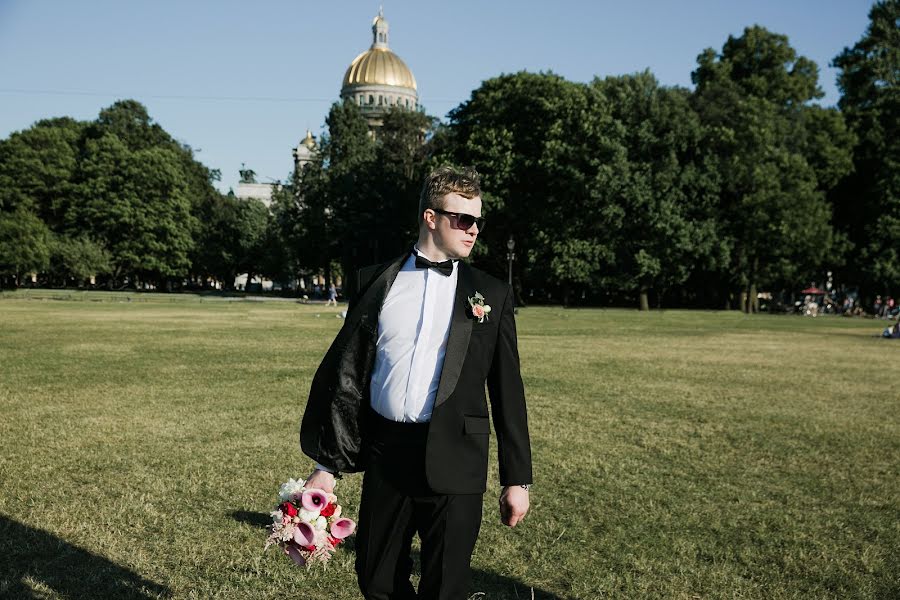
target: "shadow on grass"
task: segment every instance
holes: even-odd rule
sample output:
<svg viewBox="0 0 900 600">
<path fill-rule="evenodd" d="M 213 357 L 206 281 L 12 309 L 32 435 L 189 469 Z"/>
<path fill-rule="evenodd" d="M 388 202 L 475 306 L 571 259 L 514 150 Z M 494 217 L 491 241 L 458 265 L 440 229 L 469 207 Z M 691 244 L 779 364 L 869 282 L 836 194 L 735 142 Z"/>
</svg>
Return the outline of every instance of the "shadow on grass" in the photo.
<svg viewBox="0 0 900 600">
<path fill-rule="evenodd" d="M 71 544 L 50 533 L 24 525 L 0 514 L 0 598 L 30 599 L 47 597 L 48 589 L 66 598 L 111 598 L 135 600 L 171 597 L 171 589 L 143 578 L 137 574 L 114 563 L 107 559 Z"/>
<path fill-rule="evenodd" d="M 473 569 L 470 600 L 532 600 L 532 587 L 517 580 L 489 571 Z M 238 510 L 231 513 L 232 518 L 237 521 L 264 530 L 271 522 L 271 517 L 265 513 Z M 534 600 L 566 600 L 562 597 L 535 587 L 534 592 Z M 340 548 L 344 552 L 355 553 L 355 535 L 344 540 Z M 420 572 L 420 563 L 418 551 L 414 549 L 412 552 L 413 572 Z"/>
<path fill-rule="evenodd" d="M 230 513 L 230 516 L 236 521 L 249 525 L 254 528 L 265 529 L 268 525 L 272 523 L 272 518 L 269 514 L 257 512 L 240 510 L 237 510 Z"/>
</svg>

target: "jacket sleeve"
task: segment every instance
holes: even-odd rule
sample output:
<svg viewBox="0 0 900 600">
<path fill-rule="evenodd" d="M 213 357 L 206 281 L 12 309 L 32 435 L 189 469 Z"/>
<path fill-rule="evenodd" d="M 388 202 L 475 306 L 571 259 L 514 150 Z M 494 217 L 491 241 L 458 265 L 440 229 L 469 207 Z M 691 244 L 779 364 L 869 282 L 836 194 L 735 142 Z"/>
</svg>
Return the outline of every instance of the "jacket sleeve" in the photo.
<svg viewBox="0 0 900 600">
<path fill-rule="evenodd" d="M 518 352 L 512 288 L 508 288 L 502 308 L 494 314 L 499 314 L 498 337 L 487 381 L 494 427 L 497 437 L 500 484 L 505 486 L 532 483 L 532 467 L 526 405 Z"/>
<path fill-rule="evenodd" d="M 360 404 L 355 396 L 357 387 L 346 383 L 352 380 L 352 372 L 349 376 L 346 369 L 356 366 L 354 361 L 348 368 L 346 357 L 360 355 L 347 345 L 359 344 L 358 336 L 354 335 L 349 325 L 358 301 L 377 269 L 377 265 L 357 271 L 353 276 L 357 283 L 351 296 L 347 319 L 326 353 L 313 378 L 300 429 L 301 451 L 331 472 L 355 472 L 363 469 L 359 458 L 362 446 L 360 414 Z"/>
</svg>

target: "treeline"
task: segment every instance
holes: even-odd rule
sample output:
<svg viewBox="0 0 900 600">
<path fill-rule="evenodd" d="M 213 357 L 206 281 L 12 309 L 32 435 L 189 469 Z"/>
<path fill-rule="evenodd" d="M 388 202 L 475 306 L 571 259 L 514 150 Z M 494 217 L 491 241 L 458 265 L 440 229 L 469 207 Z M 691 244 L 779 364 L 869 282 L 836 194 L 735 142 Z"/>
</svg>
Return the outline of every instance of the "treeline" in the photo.
<svg viewBox="0 0 900 600">
<path fill-rule="evenodd" d="M 201 282 L 212 277 L 226 282 L 255 261 L 270 216 L 262 203 L 242 202 L 217 192 L 212 184 L 220 175 L 197 161 L 191 148 L 178 142 L 151 120 L 145 108 L 135 101 L 121 101 L 102 111 L 94 122 L 80 122 L 67 117 L 44 120 L 0 142 L 0 276 L 6 286 L 21 285 L 24 276 L 37 272 L 40 283 L 53 286 L 82 286 L 93 276 L 96 284 L 110 287 L 151 285 L 158 288 L 180 287 L 187 281 Z"/>
<path fill-rule="evenodd" d="M 284 192 L 297 209 L 295 220 L 325 236 L 317 244 L 325 253 L 319 265 L 338 259 L 345 269 L 391 258 L 413 240 L 418 184 L 426 170 L 443 163 L 474 165 L 483 175 L 488 226 L 474 260 L 499 276 L 507 271 L 507 240 L 515 240 L 514 278 L 521 299 L 605 304 L 630 303 L 755 309 L 759 290 L 785 299 L 814 281 L 823 286 L 829 272 L 837 286 L 862 292 L 863 297 L 900 292 L 900 130 L 900 36 L 900 1 L 877 3 L 870 12 L 871 25 L 861 40 L 835 58 L 842 95 L 838 108 L 821 108 L 817 64 L 797 54 L 786 37 L 755 26 L 727 40 L 720 51 L 704 50 L 692 75 L 694 90 L 663 86 L 649 72 L 577 83 L 552 74 L 517 73 L 489 79 L 449 115 L 449 123 L 430 129 L 420 115 L 394 114 L 376 141 L 370 138 L 354 105 L 335 105 L 328 118 L 329 135 L 322 147 L 322 162 L 309 167 Z M 418 131 L 427 131 L 427 144 L 416 145 Z"/>
<path fill-rule="evenodd" d="M 391 112 L 374 138 L 355 104 L 335 104 L 330 111 L 316 161 L 297 172 L 274 194 L 271 208 L 216 193 L 213 184 L 218 174 L 198 164 L 189 148 L 172 140 L 134 101 L 116 103 L 90 124 L 62 118 L 41 122 L 0 142 L 0 271 L 9 281 L 33 271 L 60 285 L 95 275 L 111 285 L 149 281 L 161 286 L 201 285 L 215 279 L 230 285 L 236 273 L 262 274 L 282 282 L 322 272 L 330 279 L 365 264 L 388 260 L 414 241 L 418 186 L 429 169 L 444 163 L 473 165 L 482 173 L 487 227 L 473 260 L 491 273 L 506 274 L 508 239 L 515 240 L 514 280 L 521 299 L 601 304 L 618 303 L 754 308 L 758 290 L 792 292 L 832 273 L 836 284 L 857 287 L 866 295 L 900 292 L 900 86 L 899 0 L 874 4 L 869 27 L 859 42 L 835 58 L 842 95 L 837 108 L 821 108 L 817 64 L 797 54 L 785 37 L 756 26 L 699 55 L 691 90 L 660 85 L 650 72 L 577 83 L 550 73 L 516 73 L 487 80 L 441 124 L 421 113 Z"/>
</svg>

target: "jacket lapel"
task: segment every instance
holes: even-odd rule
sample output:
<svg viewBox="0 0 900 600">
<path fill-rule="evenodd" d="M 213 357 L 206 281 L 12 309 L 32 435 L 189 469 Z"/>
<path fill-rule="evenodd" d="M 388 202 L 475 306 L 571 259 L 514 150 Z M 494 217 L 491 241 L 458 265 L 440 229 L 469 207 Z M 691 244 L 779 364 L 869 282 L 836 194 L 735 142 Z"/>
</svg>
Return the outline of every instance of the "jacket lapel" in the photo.
<svg viewBox="0 0 900 600">
<path fill-rule="evenodd" d="M 384 269 L 371 280 L 358 302 L 357 309 L 348 314 L 347 331 L 351 332 L 356 330 L 357 325 L 361 322 L 367 325 L 370 330 L 377 330 L 378 317 L 386 295 L 396 278 L 402 266 L 410 254 L 406 253 L 386 265 Z"/>
<path fill-rule="evenodd" d="M 470 267 L 465 263 L 459 260 L 456 294 L 445 356 L 438 389 L 434 405 L 436 407 L 445 402 L 455 388 L 466 356 L 472 328 L 472 320 L 469 316 L 468 294 L 473 293 L 474 286 Z"/>
</svg>

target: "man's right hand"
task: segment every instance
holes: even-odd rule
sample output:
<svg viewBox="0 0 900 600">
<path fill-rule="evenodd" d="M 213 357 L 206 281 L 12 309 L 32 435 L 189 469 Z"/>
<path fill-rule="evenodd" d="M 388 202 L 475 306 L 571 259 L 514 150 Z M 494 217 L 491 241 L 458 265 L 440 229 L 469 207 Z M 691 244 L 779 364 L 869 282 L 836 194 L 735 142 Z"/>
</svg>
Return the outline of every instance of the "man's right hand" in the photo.
<svg viewBox="0 0 900 600">
<path fill-rule="evenodd" d="M 321 489 L 327 493 L 333 493 L 335 485 L 335 478 L 333 474 L 317 468 L 307 479 L 305 485 L 306 489 L 313 488 Z"/>
</svg>

